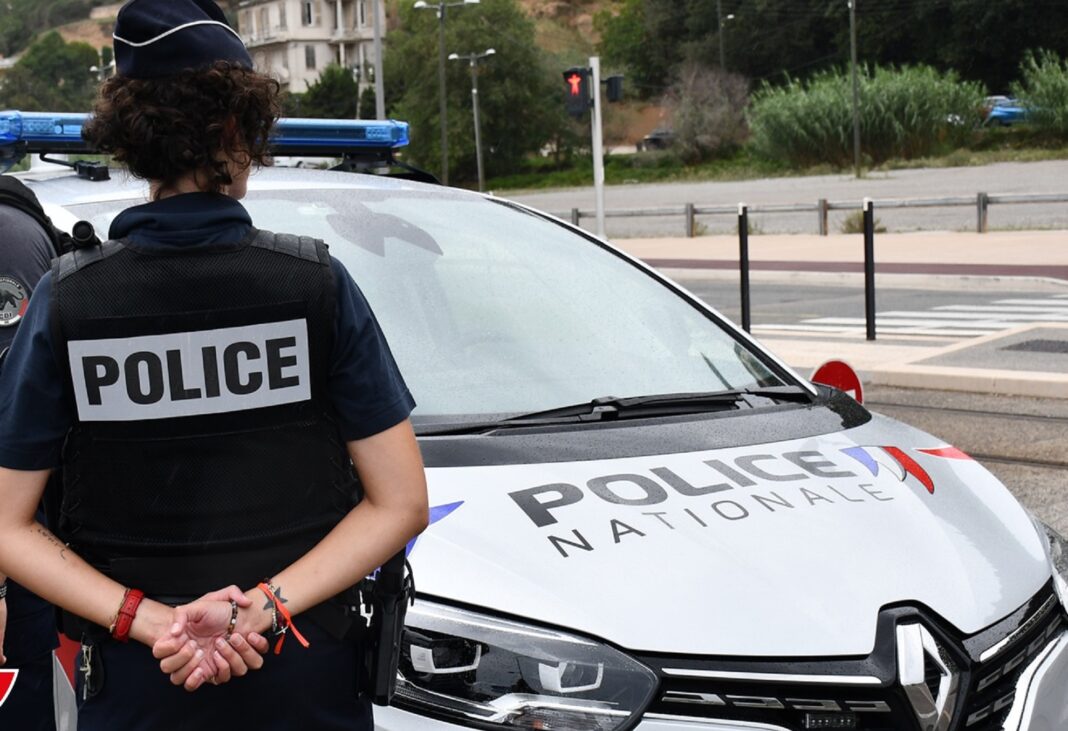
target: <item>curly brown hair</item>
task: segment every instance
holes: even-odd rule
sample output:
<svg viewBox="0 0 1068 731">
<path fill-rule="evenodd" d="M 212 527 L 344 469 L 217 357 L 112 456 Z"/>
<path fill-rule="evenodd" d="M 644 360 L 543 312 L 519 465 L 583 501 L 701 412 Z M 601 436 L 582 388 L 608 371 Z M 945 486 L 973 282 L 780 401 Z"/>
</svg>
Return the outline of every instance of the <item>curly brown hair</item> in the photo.
<svg viewBox="0 0 1068 731">
<path fill-rule="evenodd" d="M 278 82 L 262 74 L 221 60 L 207 69 L 183 71 L 176 76 L 158 79 L 138 79 L 116 76 L 106 81 L 102 88 L 92 117 L 83 129 L 83 137 L 104 153 L 111 154 L 137 177 L 160 182 L 163 188 L 173 187 L 178 180 L 191 173 L 198 175 L 198 180 L 209 192 L 217 192 L 232 182 L 226 158 L 264 165 L 269 161 L 268 135 L 280 113 Z"/>
</svg>

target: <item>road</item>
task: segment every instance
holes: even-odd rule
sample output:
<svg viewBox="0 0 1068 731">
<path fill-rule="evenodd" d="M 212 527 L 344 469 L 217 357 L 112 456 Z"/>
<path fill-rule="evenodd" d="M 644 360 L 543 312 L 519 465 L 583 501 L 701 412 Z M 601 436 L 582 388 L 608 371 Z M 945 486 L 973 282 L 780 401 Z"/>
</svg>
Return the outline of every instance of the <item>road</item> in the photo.
<svg viewBox="0 0 1068 731">
<path fill-rule="evenodd" d="M 1042 283 L 1014 284 L 1009 281 L 978 286 L 965 280 L 961 286 L 937 285 L 908 287 L 880 286 L 877 290 L 877 328 L 881 338 L 918 337 L 929 338 L 932 345 L 991 334 L 1032 323 L 1068 323 L 1068 287 Z M 756 335 L 769 332 L 841 335 L 861 335 L 864 331 L 864 292 L 862 286 L 838 284 L 809 284 L 779 280 L 753 280 L 751 287 L 751 320 Z M 681 274 L 680 283 L 735 322 L 741 321 L 738 277 L 724 276 L 710 277 L 688 272 L 671 273 Z"/>
<path fill-rule="evenodd" d="M 1068 160 L 1027 163 L 1000 163 L 987 166 L 906 170 L 872 173 L 861 181 L 847 175 L 774 178 L 742 181 L 617 185 L 606 188 L 606 209 L 646 208 L 681 205 L 688 202 L 704 205 L 815 203 L 820 197 L 835 201 L 957 196 L 974 196 L 980 192 L 996 194 L 1023 193 L 1068 193 Z M 891 231 L 934 230 L 974 230 L 976 223 L 975 206 L 970 207 L 876 211 L 876 218 Z M 1068 204 L 991 206 L 988 223 L 992 229 L 1035 229 L 1068 228 Z M 504 193 L 505 197 L 566 217 L 573 207 L 592 211 L 594 198 L 592 187 L 540 192 Z M 608 236 L 620 237 L 681 235 L 684 225 L 682 215 L 668 218 L 608 219 Z M 816 233 L 817 219 L 813 213 L 754 215 L 750 221 L 754 231 L 766 233 Z M 729 233 L 735 230 L 734 216 L 698 217 L 699 226 L 704 233 Z M 830 230 L 838 231 L 846 213 L 832 212 Z M 592 219 L 583 219 L 583 226 L 593 228 Z"/>
</svg>

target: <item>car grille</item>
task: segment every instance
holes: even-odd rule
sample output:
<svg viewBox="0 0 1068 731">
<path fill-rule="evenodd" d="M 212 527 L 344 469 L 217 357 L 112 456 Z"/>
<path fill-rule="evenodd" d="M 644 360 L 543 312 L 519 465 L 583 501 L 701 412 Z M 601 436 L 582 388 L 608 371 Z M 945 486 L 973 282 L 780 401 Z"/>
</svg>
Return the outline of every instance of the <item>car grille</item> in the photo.
<svg viewBox="0 0 1068 731">
<path fill-rule="evenodd" d="M 897 608 L 881 614 L 876 649 L 870 657 L 856 659 L 749 661 L 712 660 L 689 657 L 643 657 L 662 677 L 661 689 L 645 716 L 721 719 L 771 725 L 794 731 L 841 728 L 862 731 L 921 731 L 915 706 L 899 682 L 894 634 L 896 625 L 919 622 L 929 629 L 959 671 L 959 693 L 947 731 L 1000 731 L 1010 711 L 1022 673 L 1051 643 L 1068 629 L 1068 620 L 1050 585 L 1026 605 L 996 626 L 969 638 L 947 631 L 943 622 L 919 609 Z M 939 698 L 941 673 L 929 663 L 922 680 L 932 698 Z"/>
</svg>

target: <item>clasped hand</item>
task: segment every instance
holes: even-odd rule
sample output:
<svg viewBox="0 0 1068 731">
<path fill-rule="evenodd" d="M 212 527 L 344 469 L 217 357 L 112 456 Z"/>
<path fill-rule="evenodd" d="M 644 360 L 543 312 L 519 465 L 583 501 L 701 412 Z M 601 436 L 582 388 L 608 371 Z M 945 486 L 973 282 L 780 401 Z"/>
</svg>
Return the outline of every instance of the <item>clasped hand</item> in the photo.
<svg viewBox="0 0 1068 731">
<path fill-rule="evenodd" d="M 170 677 L 172 684 L 184 686 L 187 691 L 194 691 L 206 682 L 220 684 L 262 667 L 269 643 L 265 637 L 254 631 L 242 621 L 247 613 L 239 613 L 239 621 L 232 634 L 227 639 L 232 613 L 231 600 L 241 609 L 248 609 L 253 601 L 233 585 L 224 589 L 207 594 L 192 603 L 174 608 L 174 620 L 167 633 L 158 639 L 152 647 L 154 657 L 159 660 L 161 670 Z"/>
</svg>

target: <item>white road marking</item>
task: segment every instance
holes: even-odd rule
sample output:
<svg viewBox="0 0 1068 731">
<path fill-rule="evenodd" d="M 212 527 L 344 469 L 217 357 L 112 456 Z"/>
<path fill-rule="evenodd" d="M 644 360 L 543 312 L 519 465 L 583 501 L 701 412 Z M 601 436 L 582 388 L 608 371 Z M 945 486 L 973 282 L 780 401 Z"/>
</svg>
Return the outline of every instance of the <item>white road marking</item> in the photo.
<svg viewBox="0 0 1068 731">
<path fill-rule="evenodd" d="M 896 310 L 876 313 L 876 332 L 881 335 L 927 335 L 966 339 L 993 334 L 1030 323 L 1040 324 L 1068 322 L 1068 295 L 1054 295 L 1048 298 L 997 300 L 985 305 L 947 305 L 921 311 Z M 765 332 L 772 331 L 830 333 L 862 336 L 866 334 L 866 320 L 862 317 L 817 317 L 803 320 L 798 324 L 756 324 L 753 329 Z"/>
</svg>

